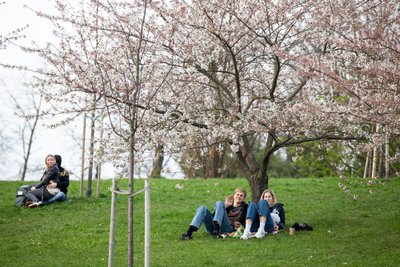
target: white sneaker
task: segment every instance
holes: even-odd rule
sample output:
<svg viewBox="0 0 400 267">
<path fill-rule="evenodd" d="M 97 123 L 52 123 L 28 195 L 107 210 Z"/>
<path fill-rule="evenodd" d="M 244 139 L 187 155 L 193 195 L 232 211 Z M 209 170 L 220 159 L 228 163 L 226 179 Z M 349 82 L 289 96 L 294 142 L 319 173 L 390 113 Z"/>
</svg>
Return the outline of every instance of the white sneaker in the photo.
<svg viewBox="0 0 400 267">
<path fill-rule="evenodd" d="M 258 230 L 256 234 L 255 233 L 255 237 L 259 239 L 264 237 L 266 234 L 264 230 Z"/>
<path fill-rule="evenodd" d="M 249 239 L 251 237 L 250 232 L 244 231 L 244 232 L 240 238 L 240 239 L 245 240 Z"/>
</svg>

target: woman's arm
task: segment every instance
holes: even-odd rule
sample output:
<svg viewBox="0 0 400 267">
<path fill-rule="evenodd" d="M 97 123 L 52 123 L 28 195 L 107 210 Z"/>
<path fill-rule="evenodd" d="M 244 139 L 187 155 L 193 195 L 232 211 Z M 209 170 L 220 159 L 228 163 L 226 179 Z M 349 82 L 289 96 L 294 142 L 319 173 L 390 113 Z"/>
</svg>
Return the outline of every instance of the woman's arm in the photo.
<svg viewBox="0 0 400 267">
<path fill-rule="evenodd" d="M 49 184 L 50 180 L 55 180 L 55 177 L 56 179 L 58 175 L 59 177 L 59 170 L 57 166 L 55 165 L 45 174 L 40 183 L 35 186 L 36 188 L 40 188 Z"/>
<path fill-rule="evenodd" d="M 284 229 L 285 227 L 285 212 L 282 204 L 280 204 L 277 206 L 277 210 L 279 211 L 280 222 L 278 224 L 280 230 Z"/>
</svg>

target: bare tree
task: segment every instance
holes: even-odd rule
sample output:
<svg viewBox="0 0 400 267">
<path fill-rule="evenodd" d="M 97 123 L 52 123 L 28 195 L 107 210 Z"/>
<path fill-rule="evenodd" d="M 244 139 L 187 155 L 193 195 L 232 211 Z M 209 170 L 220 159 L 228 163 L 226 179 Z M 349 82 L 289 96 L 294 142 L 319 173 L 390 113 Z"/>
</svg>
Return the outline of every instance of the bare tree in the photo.
<svg viewBox="0 0 400 267">
<path fill-rule="evenodd" d="M 23 163 L 20 173 L 21 181 L 24 181 L 26 174 L 33 144 L 38 122 L 40 120 L 42 101 L 42 96 L 35 97 L 33 90 L 26 90 L 28 98 L 23 100 L 19 99 L 8 90 L 9 97 L 12 100 L 15 112 L 15 115 L 23 119 L 23 123 L 20 129 L 18 130 L 21 138 L 20 138 L 22 143 Z M 21 103 L 24 101 L 29 101 L 26 103 Z"/>
</svg>

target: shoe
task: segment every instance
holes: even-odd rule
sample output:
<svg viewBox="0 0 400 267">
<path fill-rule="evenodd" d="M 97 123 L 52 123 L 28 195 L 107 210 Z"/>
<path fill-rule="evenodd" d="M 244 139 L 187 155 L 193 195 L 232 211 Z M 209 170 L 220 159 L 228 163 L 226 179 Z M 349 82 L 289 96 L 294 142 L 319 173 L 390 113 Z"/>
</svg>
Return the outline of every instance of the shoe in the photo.
<svg viewBox="0 0 400 267">
<path fill-rule="evenodd" d="M 27 207 L 32 208 L 36 208 L 41 206 L 42 204 L 42 202 L 34 202 Z"/>
<path fill-rule="evenodd" d="M 180 240 L 186 240 L 193 239 L 192 235 L 189 235 L 186 231 L 180 238 Z"/>
<path fill-rule="evenodd" d="M 24 205 L 24 206 L 28 208 L 33 202 L 31 201 L 26 201 Z"/>
<path fill-rule="evenodd" d="M 223 239 L 227 238 L 229 236 L 226 234 L 220 234 L 218 237 L 218 238 Z"/>
<path fill-rule="evenodd" d="M 212 233 L 212 236 L 215 238 L 217 238 L 220 234 L 218 230 L 214 230 Z"/>
<path fill-rule="evenodd" d="M 245 240 L 249 239 L 250 237 L 251 239 L 251 235 L 250 232 L 244 231 L 244 232 L 240 238 L 240 239 Z"/>
<path fill-rule="evenodd" d="M 266 234 L 264 230 L 260 230 L 256 232 L 255 237 L 259 239 L 264 237 Z"/>
</svg>

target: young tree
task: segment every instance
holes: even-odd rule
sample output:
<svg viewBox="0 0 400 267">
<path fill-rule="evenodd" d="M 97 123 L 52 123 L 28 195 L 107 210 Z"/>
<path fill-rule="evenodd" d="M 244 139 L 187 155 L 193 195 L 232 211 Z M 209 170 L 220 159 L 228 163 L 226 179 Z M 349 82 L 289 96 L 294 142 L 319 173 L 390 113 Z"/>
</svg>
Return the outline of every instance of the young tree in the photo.
<svg viewBox="0 0 400 267">
<path fill-rule="evenodd" d="M 164 82 L 170 66 L 160 63 L 155 55 L 158 49 L 152 31 L 153 25 L 156 21 L 148 10 L 147 1 L 122 2 L 118 1 L 101 1 L 81 2 L 76 6 L 56 0 L 60 14 L 56 16 L 39 13 L 42 17 L 52 20 L 58 28 L 55 35 L 59 38 L 60 44 L 50 44 L 45 48 L 25 49 L 30 52 L 37 52 L 52 66 L 51 70 L 42 75 L 42 83 L 48 86 L 40 92 L 53 103 L 51 114 L 64 114 L 68 116 L 64 121 L 73 120 L 77 113 L 93 111 L 93 103 L 96 103 L 96 109 L 105 110 L 108 122 L 104 128 L 108 141 L 104 148 L 108 155 L 108 159 L 115 161 L 124 161 L 129 169 L 128 220 L 128 265 L 132 267 L 134 250 L 133 241 L 133 220 L 134 204 L 133 200 L 134 186 L 134 167 L 143 152 L 154 147 L 152 143 L 153 138 L 151 129 L 157 126 L 157 122 L 150 119 L 154 109 L 152 101 Z M 57 98 L 61 97 L 70 105 L 57 105 Z M 97 96 L 93 102 L 86 101 L 89 95 Z M 56 87 L 59 93 L 55 97 L 52 93 Z M 150 245 L 146 244 L 146 255 Z M 130 163 L 126 163 L 127 157 Z"/>
</svg>

